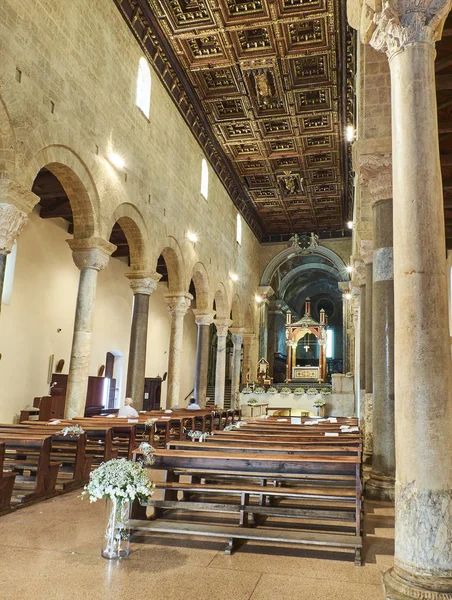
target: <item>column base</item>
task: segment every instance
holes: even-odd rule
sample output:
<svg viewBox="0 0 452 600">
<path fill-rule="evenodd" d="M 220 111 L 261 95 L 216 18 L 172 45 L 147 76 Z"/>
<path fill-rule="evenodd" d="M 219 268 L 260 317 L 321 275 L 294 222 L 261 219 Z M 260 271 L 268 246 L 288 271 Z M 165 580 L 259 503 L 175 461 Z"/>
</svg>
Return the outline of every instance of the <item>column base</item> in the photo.
<svg viewBox="0 0 452 600">
<path fill-rule="evenodd" d="M 395 479 L 393 478 L 380 475 L 371 472 L 370 477 L 365 486 L 365 496 L 367 500 L 384 501 L 388 501 L 394 504 L 395 496 Z"/>
<path fill-rule="evenodd" d="M 406 579 L 398 574 L 396 568 L 392 568 L 383 574 L 383 583 L 386 600 L 452 600 L 452 578 L 427 577 L 420 575 L 416 580 Z"/>
</svg>

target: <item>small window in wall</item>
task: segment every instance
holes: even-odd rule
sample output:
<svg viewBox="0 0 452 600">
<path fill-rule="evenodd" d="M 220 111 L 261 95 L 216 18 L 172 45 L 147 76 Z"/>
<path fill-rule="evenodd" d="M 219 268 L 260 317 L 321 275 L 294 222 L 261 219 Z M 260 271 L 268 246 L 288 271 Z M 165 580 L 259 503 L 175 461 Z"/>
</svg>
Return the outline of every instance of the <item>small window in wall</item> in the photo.
<svg viewBox="0 0 452 600">
<path fill-rule="evenodd" d="M 151 79 L 150 68 L 145 58 L 141 56 L 139 63 L 137 78 L 136 99 L 136 105 L 140 108 L 147 118 L 149 118 L 150 110 Z"/>
<path fill-rule="evenodd" d="M 326 358 L 329 359 L 333 358 L 334 338 L 334 330 L 332 329 L 327 329 L 327 337 L 326 354 Z"/>
<path fill-rule="evenodd" d="M 5 272 L 3 289 L 2 300 L 2 304 L 6 305 L 10 305 L 13 287 L 14 276 L 16 259 L 17 251 L 17 243 L 14 243 L 11 253 L 7 256 Z"/>
<path fill-rule="evenodd" d="M 236 240 L 239 245 L 243 244 L 242 243 L 242 218 L 240 214 L 237 214 L 236 221 Z"/>
<path fill-rule="evenodd" d="M 208 196 L 208 167 L 206 159 L 202 159 L 201 185 L 201 193 L 206 200 L 207 200 Z"/>
</svg>

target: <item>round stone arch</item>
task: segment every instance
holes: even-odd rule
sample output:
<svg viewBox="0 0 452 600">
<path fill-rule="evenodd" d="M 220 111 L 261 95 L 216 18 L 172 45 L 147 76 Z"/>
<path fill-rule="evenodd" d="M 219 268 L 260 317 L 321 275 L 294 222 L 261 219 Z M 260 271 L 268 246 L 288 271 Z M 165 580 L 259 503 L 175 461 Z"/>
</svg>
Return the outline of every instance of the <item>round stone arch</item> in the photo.
<svg viewBox="0 0 452 600">
<path fill-rule="evenodd" d="M 34 180 L 41 169 L 45 168 L 53 173 L 59 180 L 67 195 L 72 211 L 74 223 L 74 239 L 85 238 L 100 236 L 99 227 L 99 220 L 97 209 L 100 203 L 95 183 L 87 167 L 76 153 L 66 147 L 54 145 L 45 147 L 38 152 L 25 168 L 23 184 L 26 188 L 31 190 Z M 30 206 L 30 210 L 34 207 Z"/>
<path fill-rule="evenodd" d="M 244 317 L 241 300 L 239 295 L 235 293 L 232 303 L 231 311 L 232 315 L 233 327 L 244 327 Z"/>
<path fill-rule="evenodd" d="M 129 245 L 130 261 L 130 267 L 131 271 L 150 271 L 150 247 L 147 227 L 141 214 L 135 206 L 129 203 L 123 203 L 116 208 L 108 224 L 106 231 L 106 239 L 109 239 L 113 227 L 117 222 L 121 227 Z"/>
<path fill-rule="evenodd" d="M 7 173 L 10 178 L 14 178 L 15 164 L 16 142 L 14 132 L 6 106 L 1 96 L 0 97 L 0 173 Z"/>
<path fill-rule="evenodd" d="M 270 285 L 273 277 L 276 271 L 283 263 L 297 255 L 302 254 L 295 249 L 290 247 L 283 250 L 270 260 L 265 268 L 259 285 L 264 286 Z M 309 253 L 309 256 L 319 256 L 330 261 L 332 269 L 336 269 L 342 280 L 349 279 L 349 275 L 346 270 L 346 265 L 342 259 L 332 250 L 323 246 L 317 246 L 313 251 Z M 313 267 L 317 266 L 316 263 L 308 263 Z"/>
<path fill-rule="evenodd" d="M 229 319 L 230 312 L 226 288 L 224 284 L 220 282 L 215 293 L 214 298 L 216 315 L 215 316 L 216 319 Z"/>
<path fill-rule="evenodd" d="M 181 249 L 176 239 L 172 236 L 168 236 L 158 252 L 154 263 L 154 267 L 157 267 L 158 256 L 163 255 L 168 272 L 168 288 L 169 292 L 183 292 L 188 290 L 188 286 L 185 274 L 185 263 Z"/>
<path fill-rule="evenodd" d="M 209 311 L 211 303 L 209 291 L 209 279 L 207 270 L 203 263 L 199 262 L 193 266 L 191 277 L 196 291 L 196 306 L 197 310 L 201 310 Z"/>
</svg>

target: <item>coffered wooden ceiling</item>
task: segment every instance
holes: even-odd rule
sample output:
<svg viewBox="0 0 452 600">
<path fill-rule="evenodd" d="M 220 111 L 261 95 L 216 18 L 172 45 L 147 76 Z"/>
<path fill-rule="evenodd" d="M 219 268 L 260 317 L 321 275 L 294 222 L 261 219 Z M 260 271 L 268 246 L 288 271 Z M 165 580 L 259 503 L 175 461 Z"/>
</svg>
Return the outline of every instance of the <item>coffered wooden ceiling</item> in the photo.
<svg viewBox="0 0 452 600">
<path fill-rule="evenodd" d="M 346 23 L 344 0 L 115 0 L 124 17 L 144 49 L 240 211 L 261 241 L 306 231 L 331 232 L 344 229 L 345 222 L 351 215 L 353 189 L 349 145 L 344 138 L 346 126 L 354 123 L 354 100 L 353 79 L 355 68 L 354 38 Z"/>
</svg>

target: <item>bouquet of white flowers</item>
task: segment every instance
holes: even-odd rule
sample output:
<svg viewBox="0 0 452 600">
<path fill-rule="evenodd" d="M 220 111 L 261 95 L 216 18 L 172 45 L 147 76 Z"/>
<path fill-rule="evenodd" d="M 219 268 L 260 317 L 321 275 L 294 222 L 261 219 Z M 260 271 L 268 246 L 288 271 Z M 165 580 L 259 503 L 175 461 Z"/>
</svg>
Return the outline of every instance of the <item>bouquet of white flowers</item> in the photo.
<svg viewBox="0 0 452 600">
<path fill-rule="evenodd" d="M 309 395 L 315 395 L 319 393 L 319 392 L 320 391 L 315 388 L 310 388 L 305 392 Z"/>
<path fill-rule="evenodd" d="M 287 387 L 283 387 L 282 389 L 281 387 L 281 394 L 287 394 L 287 395 L 291 393 L 291 389 Z"/>
<path fill-rule="evenodd" d="M 69 435 L 70 436 L 76 436 L 80 435 L 84 433 L 84 431 L 82 427 L 78 425 L 73 425 L 75 426 L 68 426 L 62 429 L 58 434 L 65 436 Z"/>
<path fill-rule="evenodd" d="M 295 388 L 293 393 L 296 395 L 301 395 L 305 393 L 305 389 L 303 388 Z"/>
<path fill-rule="evenodd" d="M 144 503 L 153 494 L 153 484 L 148 478 L 147 473 L 141 463 L 130 461 L 124 458 L 119 459 L 114 459 L 102 464 L 90 474 L 90 482 L 85 486 L 82 496 L 88 495 L 91 502 L 95 502 L 100 499 L 106 498 L 112 500 L 126 500 L 131 502 L 136 499 Z"/>
<path fill-rule="evenodd" d="M 277 388 L 273 387 L 275 386 L 270 386 L 267 391 L 268 394 L 277 394 L 278 392 Z"/>
<path fill-rule="evenodd" d="M 326 403 L 326 401 L 322 398 L 316 398 L 313 403 L 314 406 L 317 407 L 323 407 Z"/>
</svg>

